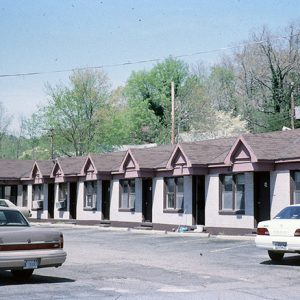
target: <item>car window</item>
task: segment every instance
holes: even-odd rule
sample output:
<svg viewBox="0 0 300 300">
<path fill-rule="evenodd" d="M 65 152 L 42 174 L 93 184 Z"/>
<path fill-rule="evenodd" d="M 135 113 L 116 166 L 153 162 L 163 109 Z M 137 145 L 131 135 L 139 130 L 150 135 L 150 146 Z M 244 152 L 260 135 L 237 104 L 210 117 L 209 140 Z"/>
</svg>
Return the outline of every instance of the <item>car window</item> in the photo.
<svg viewBox="0 0 300 300">
<path fill-rule="evenodd" d="M 4 207 L 8 207 L 8 206 L 6 202 L 7 201 L 1 200 L 0 200 L 0 206 Z"/>
<path fill-rule="evenodd" d="M 26 220 L 23 216 L 19 211 L 5 210 L 0 210 L 0 226 L 29 226 L 28 222 Z"/>
<path fill-rule="evenodd" d="M 285 208 L 275 216 L 275 219 L 300 219 L 300 206 L 293 206 L 291 207 L 287 207 Z"/>
</svg>

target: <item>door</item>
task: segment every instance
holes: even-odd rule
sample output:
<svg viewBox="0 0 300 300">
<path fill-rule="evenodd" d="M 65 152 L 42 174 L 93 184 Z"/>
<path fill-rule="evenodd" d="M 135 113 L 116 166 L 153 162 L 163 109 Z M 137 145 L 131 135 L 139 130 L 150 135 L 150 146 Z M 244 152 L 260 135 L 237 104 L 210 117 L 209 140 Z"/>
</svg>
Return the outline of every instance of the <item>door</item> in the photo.
<svg viewBox="0 0 300 300">
<path fill-rule="evenodd" d="M 143 179 L 142 183 L 143 195 L 143 201 L 142 199 L 143 205 L 142 209 L 143 211 L 143 221 L 146 222 L 152 222 L 152 179 Z"/>
<path fill-rule="evenodd" d="M 48 184 L 48 218 L 49 218 L 53 219 L 54 217 L 54 184 Z"/>
<path fill-rule="evenodd" d="M 256 228 L 257 224 L 261 221 L 268 220 L 270 219 L 270 176 L 269 172 L 255 172 L 254 175 L 254 225 Z"/>
<path fill-rule="evenodd" d="M 102 182 L 102 210 L 103 220 L 110 220 L 110 181 L 105 181 L 107 180 L 103 181 Z"/>
<path fill-rule="evenodd" d="M 76 219 L 77 203 L 77 182 L 71 182 L 70 185 L 70 219 Z"/>
<path fill-rule="evenodd" d="M 193 224 L 196 225 L 205 225 L 205 177 L 206 176 L 203 175 L 199 176 L 193 176 L 193 198 L 192 196 L 193 202 Z"/>
</svg>

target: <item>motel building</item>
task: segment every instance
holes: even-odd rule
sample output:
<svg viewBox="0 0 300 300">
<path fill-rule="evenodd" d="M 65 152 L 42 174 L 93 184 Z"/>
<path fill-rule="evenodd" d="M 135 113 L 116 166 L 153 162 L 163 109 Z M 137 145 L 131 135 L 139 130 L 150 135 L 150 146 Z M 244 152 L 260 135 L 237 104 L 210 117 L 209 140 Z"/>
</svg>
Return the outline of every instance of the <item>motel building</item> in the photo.
<svg viewBox="0 0 300 300">
<path fill-rule="evenodd" d="M 5 198 L 20 206 L 27 206 L 32 212 L 32 221 L 47 222 L 70 222 L 76 224 L 91 224 L 116 227 L 139 228 L 174 231 L 181 226 L 192 229 L 204 230 L 212 234 L 250 234 L 254 232 L 258 222 L 272 218 L 283 208 L 290 204 L 300 203 L 300 129 L 295 130 L 256 134 L 244 134 L 237 137 L 223 138 L 173 145 L 164 145 L 150 148 L 136 149 L 132 148 L 127 151 L 98 154 L 93 154 L 83 157 L 59 158 L 53 161 L 0 160 L 0 198 Z"/>
</svg>

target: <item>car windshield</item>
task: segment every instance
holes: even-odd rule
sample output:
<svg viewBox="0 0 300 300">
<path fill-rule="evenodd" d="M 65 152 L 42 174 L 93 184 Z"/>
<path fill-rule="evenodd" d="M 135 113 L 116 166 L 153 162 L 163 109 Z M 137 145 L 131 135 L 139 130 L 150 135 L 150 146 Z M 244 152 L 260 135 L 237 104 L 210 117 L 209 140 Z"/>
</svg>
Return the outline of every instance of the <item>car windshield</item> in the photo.
<svg viewBox="0 0 300 300">
<path fill-rule="evenodd" d="M 274 219 L 300 219 L 300 206 L 290 206 L 285 208 L 276 215 Z"/>
<path fill-rule="evenodd" d="M 15 210 L 0 210 L 0 226 L 29 226 L 28 222 L 26 220 L 20 212 Z"/>
<path fill-rule="evenodd" d="M 7 205 L 6 201 L 2 200 L 0 200 L 0 206 L 4 207 L 8 207 L 8 203 Z"/>
</svg>

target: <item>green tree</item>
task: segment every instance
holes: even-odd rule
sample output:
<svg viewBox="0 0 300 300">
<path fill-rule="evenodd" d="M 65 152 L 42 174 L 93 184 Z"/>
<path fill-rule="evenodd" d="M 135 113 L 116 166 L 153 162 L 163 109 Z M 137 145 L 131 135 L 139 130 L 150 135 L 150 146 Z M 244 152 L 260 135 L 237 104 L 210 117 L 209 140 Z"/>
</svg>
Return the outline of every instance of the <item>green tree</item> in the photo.
<svg viewBox="0 0 300 300">
<path fill-rule="evenodd" d="M 102 109 L 106 109 L 110 92 L 108 80 L 105 74 L 96 70 L 86 70 L 82 71 L 75 71 L 70 77 L 70 86 L 64 86 L 61 85 L 53 87 L 48 85 L 48 92 L 50 99 L 47 106 L 43 110 L 44 123 L 47 128 L 53 130 L 54 133 L 55 147 L 57 154 L 70 155 L 84 155 L 97 149 L 97 144 L 95 136 L 97 131 L 98 126 L 101 126 L 101 121 L 99 113 Z"/>
<path fill-rule="evenodd" d="M 127 82 L 125 89 L 125 94 L 128 100 L 128 104 L 130 111 L 129 116 L 133 125 L 133 140 L 141 140 L 145 142 L 157 142 L 161 143 L 170 141 L 171 105 L 171 82 L 174 81 L 175 91 L 175 95 L 179 94 L 180 89 L 183 87 L 189 75 L 188 66 L 182 61 L 170 57 L 154 66 L 150 71 L 133 72 Z"/>
</svg>

